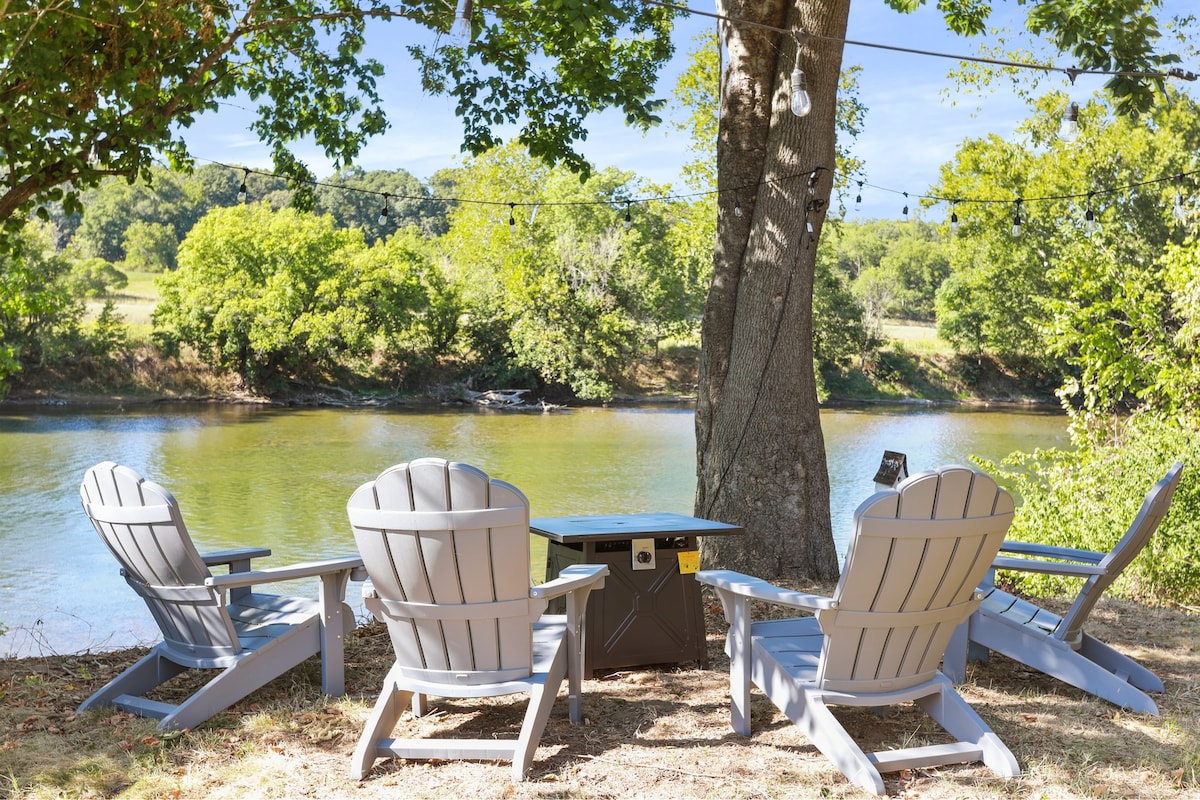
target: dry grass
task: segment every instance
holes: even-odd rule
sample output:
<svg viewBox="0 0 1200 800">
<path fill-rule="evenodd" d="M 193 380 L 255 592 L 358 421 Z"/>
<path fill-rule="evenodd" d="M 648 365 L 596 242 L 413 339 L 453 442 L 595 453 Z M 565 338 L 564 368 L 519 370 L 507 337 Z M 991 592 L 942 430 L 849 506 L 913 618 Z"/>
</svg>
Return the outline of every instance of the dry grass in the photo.
<svg viewBox="0 0 1200 800">
<path fill-rule="evenodd" d="M 113 712 L 72 713 L 81 700 L 136 657 L 135 652 L 0 661 L 0 794 L 24 797 L 224 798 L 653 798 L 862 797 L 762 695 L 753 694 L 754 735 L 747 740 L 730 732 L 721 624 L 709 602 L 710 669 L 685 667 L 620 671 L 585 682 L 585 725 L 569 725 L 564 700 L 556 704 L 527 782 L 512 784 L 507 763 L 381 761 L 363 782 L 346 778 L 351 752 L 389 660 L 387 636 L 377 624 L 360 628 L 348 645 L 348 698 L 327 701 L 319 696 L 319 665 L 313 660 L 190 733 L 158 735 L 152 722 Z M 1192 613 L 1105 600 L 1097 612 L 1093 632 L 1144 662 L 1165 680 L 1161 717 L 1129 714 L 1003 658 L 974 667 L 962 692 L 1019 758 L 1024 775 L 1006 783 L 978 765 L 885 775 L 890 794 L 912 798 L 1109 798 L 1200 797 L 1200 617 Z M 503 698 L 492 701 L 436 701 L 431 716 L 401 722 L 405 735 L 434 730 L 471 736 L 518 727 L 524 702 Z M 904 707 L 881 715 L 856 709 L 837 713 L 868 749 L 923 741 L 932 733 L 920 712 Z M 171 691 L 191 691 L 185 677 Z"/>
</svg>

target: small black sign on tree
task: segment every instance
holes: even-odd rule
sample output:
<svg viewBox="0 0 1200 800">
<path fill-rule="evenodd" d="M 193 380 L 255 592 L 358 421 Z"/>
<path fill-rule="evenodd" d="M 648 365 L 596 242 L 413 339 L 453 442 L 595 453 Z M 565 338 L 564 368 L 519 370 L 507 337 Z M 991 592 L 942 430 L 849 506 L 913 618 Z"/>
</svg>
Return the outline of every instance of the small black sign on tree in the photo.
<svg viewBox="0 0 1200 800">
<path fill-rule="evenodd" d="M 873 480 L 879 489 L 892 488 L 909 475 L 906 454 L 885 449 L 880 466 Z"/>
</svg>

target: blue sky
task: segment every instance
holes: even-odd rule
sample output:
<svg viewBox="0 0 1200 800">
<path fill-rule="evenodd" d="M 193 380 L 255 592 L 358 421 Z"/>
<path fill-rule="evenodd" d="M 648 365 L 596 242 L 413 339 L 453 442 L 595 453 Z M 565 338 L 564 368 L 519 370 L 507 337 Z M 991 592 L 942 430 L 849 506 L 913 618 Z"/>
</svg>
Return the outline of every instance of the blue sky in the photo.
<svg viewBox="0 0 1200 800">
<path fill-rule="evenodd" d="M 992 133 L 1008 137 L 1028 112 L 1011 90 L 1001 86 L 985 96 L 962 96 L 947 76 L 956 60 L 847 44 L 843 66 L 860 65 L 859 96 L 868 109 L 865 129 L 854 146 L 854 153 L 865 161 L 867 186 L 860 209 L 854 209 L 852 196 L 846 200 L 852 218 L 900 218 L 905 192 L 914 197 L 926 192 L 963 140 Z M 399 21 L 381 27 L 386 37 L 371 40 L 369 54 L 383 62 L 388 71 L 380 86 L 392 129 L 369 143 L 357 162 L 364 169 L 404 169 L 424 180 L 441 168 L 457 165 L 460 159 L 461 127 L 454 116 L 452 99 L 425 95 L 420 91 L 414 67 L 403 47 L 421 32 Z M 596 116 L 581 149 L 597 167 L 617 166 L 659 183 L 672 183 L 676 191 L 688 191 L 678 178 L 680 167 L 689 158 L 686 135 L 666 123 L 646 134 L 625 126 L 618 112 Z M 907 15 L 892 11 L 877 0 L 853 0 L 846 39 L 958 55 L 977 55 L 980 40 L 959 38 L 947 31 L 934 3 Z M 250 112 L 228 104 L 218 112 L 201 117 L 187 136 L 192 154 L 200 160 L 270 169 L 269 152 L 249 130 Z M 669 97 L 697 33 L 716 24 L 710 17 L 691 16 L 676 23 L 676 58 L 660 79 L 659 96 Z M 1039 79 L 1039 91 L 1068 90 L 1081 101 L 1102 87 L 1103 77 L 1080 76 L 1072 88 L 1064 75 L 1029 71 L 1029 80 Z M 299 145 L 296 151 L 322 178 L 333 170 L 317 149 Z M 1014 27 L 1024 9 L 998 2 L 993 24 Z M 1167 0 L 1167 8 L 1186 8 L 1193 0 Z M 711 13 L 711 4 L 701 1 L 691 6 Z M 1197 64 L 1184 62 L 1184 67 L 1198 72 Z M 935 209 L 928 213 L 935 218 L 943 211 Z M 1175 84 L 1192 91 L 1192 84 Z"/>
</svg>

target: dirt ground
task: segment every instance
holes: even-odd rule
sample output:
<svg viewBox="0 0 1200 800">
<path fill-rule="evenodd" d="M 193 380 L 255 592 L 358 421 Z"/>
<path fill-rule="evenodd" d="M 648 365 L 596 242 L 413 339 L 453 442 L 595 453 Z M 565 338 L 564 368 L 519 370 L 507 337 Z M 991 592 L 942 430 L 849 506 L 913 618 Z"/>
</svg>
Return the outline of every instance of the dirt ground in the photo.
<svg viewBox="0 0 1200 800">
<path fill-rule="evenodd" d="M 351 752 L 391 659 L 387 634 L 377 623 L 360 627 L 347 643 L 347 698 L 329 701 L 319 696 L 319 666 L 314 658 L 194 731 L 163 735 L 150 722 L 109 710 L 76 716 L 73 708 L 138 655 L 137 651 L 0 661 L 0 797 L 235 798 L 748 798 L 863 797 L 757 690 L 752 703 L 754 734 L 746 739 L 729 730 L 728 663 L 722 651 L 724 625 L 715 602 L 705 594 L 710 662 L 707 670 L 692 664 L 625 670 L 585 680 L 584 724 L 570 725 L 564 696 L 556 704 L 527 781 L 513 784 L 507 763 L 380 761 L 362 782 L 347 778 Z M 1023 775 L 1003 781 L 979 764 L 885 774 L 889 795 L 910 798 L 1200 798 L 1200 616 L 1188 609 L 1153 609 L 1106 599 L 1096 612 L 1093 633 L 1141 660 L 1164 679 L 1160 717 L 1127 713 L 1002 657 L 974 666 L 961 692 L 1017 756 Z M 489 736 L 518 730 L 525 702 L 517 697 L 482 701 L 435 700 L 429 717 L 402 720 L 398 735 Z M 900 708 L 879 713 L 836 709 L 847 728 L 867 750 L 937 741 L 936 732 L 917 709 Z M 170 692 L 190 693 L 197 681 L 185 677 L 170 685 Z"/>
</svg>

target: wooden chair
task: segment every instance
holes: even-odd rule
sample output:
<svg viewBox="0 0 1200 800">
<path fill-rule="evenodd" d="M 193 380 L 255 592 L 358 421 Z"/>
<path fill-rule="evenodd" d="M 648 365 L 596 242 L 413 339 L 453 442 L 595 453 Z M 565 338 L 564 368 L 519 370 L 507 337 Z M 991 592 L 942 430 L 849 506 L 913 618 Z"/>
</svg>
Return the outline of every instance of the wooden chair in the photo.
<svg viewBox="0 0 1200 800">
<path fill-rule="evenodd" d="M 589 591 L 603 587 L 606 565 L 576 565 L 564 569 L 556 580 L 530 588 L 529 502 L 519 490 L 468 465 L 429 457 L 390 468 L 354 492 L 347 505 L 350 522 L 370 580 L 363 588 L 366 607 L 388 627 L 396 658 L 354 753 L 350 775 L 361 780 L 379 757 L 512 760 L 512 780 L 524 780 L 564 676 L 568 676 L 570 720 L 579 722 L 585 610 Z M 425 713 L 427 695 L 458 698 L 489 697 L 523 692 L 531 695 L 518 739 L 395 739 L 391 736 L 409 700 L 415 717 Z M 566 615 L 544 615 L 549 598 L 565 596 Z"/>
<path fill-rule="evenodd" d="M 997 557 L 993 567 L 1083 578 L 1083 584 L 1068 611 L 1062 617 L 996 588 L 990 575 L 985 579 L 983 604 L 970 617 L 965 629 L 970 648 L 960 639 L 948 649 L 944 670 L 956 683 L 965 679 L 967 657 L 983 662 L 993 650 L 1123 708 L 1158 715 L 1157 704 L 1145 693 L 1163 691 L 1163 683 L 1153 672 L 1083 631 L 1089 615 L 1107 588 L 1139 554 L 1168 513 L 1184 465 L 1177 463 L 1152 487 L 1130 527 L 1109 554 L 1006 540 L 1000 552 L 1015 553 L 1029 558 Z"/>
<path fill-rule="evenodd" d="M 1015 757 L 937 669 L 952 632 L 979 603 L 975 590 L 1000 546 L 1013 517 L 1013 501 L 987 474 L 965 467 L 949 467 L 914 475 L 864 501 L 855 512 L 855 531 L 841 576 L 831 598 L 777 588 L 761 580 L 727 571 L 701 571 L 696 578 L 716 589 L 730 626 L 727 636 L 733 730 L 750 736 L 750 683 L 762 690 L 855 785 L 874 794 L 885 794 L 881 772 L 981 760 L 1002 777 L 1019 775 Z M 865 754 L 827 707 L 833 705 L 879 707 L 913 701 L 958 741 Z M 811 611 L 815 616 L 751 621 L 751 600 Z"/>
<path fill-rule="evenodd" d="M 164 638 L 149 653 L 86 700 L 77 712 L 110 705 L 138 715 L 159 719 L 159 729 L 191 729 L 313 655 L 321 654 L 323 691 L 328 695 L 344 694 L 343 638 L 355 625 L 352 612 L 343 601 L 351 574 L 362 565 L 360 558 L 342 558 L 250 571 L 251 559 L 270 556 L 270 549 L 256 548 L 200 555 L 195 549 L 175 499 L 165 488 L 142 477 L 134 469 L 105 461 L 87 471 L 80 490 L 83 507 L 103 541 L 119 563 L 126 582 L 144 600 Z M 217 675 L 182 703 L 172 704 L 145 697 L 147 693 L 187 669 L 215 670 Z M 254 585 L 312 577 L 321 579 L 319 599 L 262 594 L 251 590 Z M 212 575 L 210 566 L 228 565 L 228 574 Z"/>
</svg>

